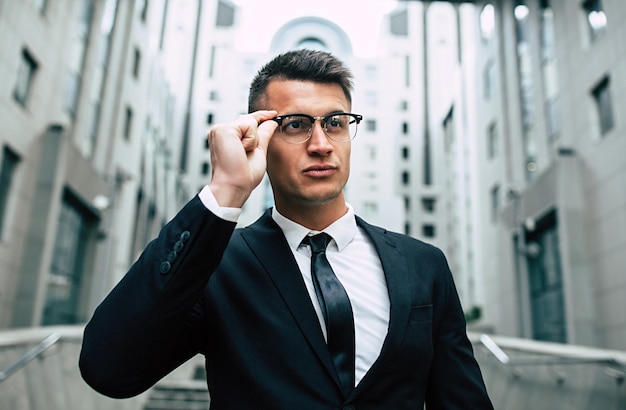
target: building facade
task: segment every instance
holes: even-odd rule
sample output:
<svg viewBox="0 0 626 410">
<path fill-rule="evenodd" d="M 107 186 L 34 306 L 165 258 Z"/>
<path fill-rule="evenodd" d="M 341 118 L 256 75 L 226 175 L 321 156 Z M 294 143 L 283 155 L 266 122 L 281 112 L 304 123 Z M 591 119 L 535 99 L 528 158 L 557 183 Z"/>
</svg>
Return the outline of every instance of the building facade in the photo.
<svg viewBox="0 0 626 410">
<path fill-rule="evenodd" d="M 185 103 L 175 92 L 166 74 L 168 27 L 167 1 L 69 0 L 0 1 L 0 118 L 4 126 L 0 133 L 2 156 L 0 160 L 0 244 L 0 327 L 22 327 L 55 324 L 84 323 L 97 304 L 126 271 L 136 254 L 190 195 L 180 169 Z"/>
<path fill-rule="evenodd" d="M 477 286 L 482 306 L 482 319 L 498 333 L 535 339 L 619 349 L 626 347 L 626 321 L 622 314 L 626 297 L 626 277 L 621 268 L 626 262 L 626 178 L 626 127 L 623 121 L 626 91 L 626 52 L 624 27 L 620 22 L 626 14 L 626 4 L 617 0 L 568 1 L 564 0 L 475 1 L 474 6 L 446 5 L 448 16 L 456 14 L 460 32 L 459 72 L 451 81 L 459 85 L 449 98 L 448 109 L 432 121 L 433 133 L 439 132 L 457 154 L 443 157 L 446 169 L 457 175 L 450 180 L 459 181 L 467 174 L 466 190 L 472 193 L 473 211 L 467 203 L 451 197 L 450 206 L 459 214 L 468 211 L 472 216 L 449 239 L 449 243 L 464 243 L 473 256 L 473 270 L 483 275 Z M 456 117 L 463 105 L 468 116 L 455 127 L 454 138 L 446 137 L 451 113 Z M 453 247 L 451 264 L 462 266 L 472 261 L 455 253 Z M 465 170 L 458 151 L 464 151 L 470 166 Z M 432 73 L 439 73 L 438 60 L 430 58 Z M 469 284 L 461 279 L 461 287 Z M 447 189 L 448 196 L 456 193 Z"/>
</svg>

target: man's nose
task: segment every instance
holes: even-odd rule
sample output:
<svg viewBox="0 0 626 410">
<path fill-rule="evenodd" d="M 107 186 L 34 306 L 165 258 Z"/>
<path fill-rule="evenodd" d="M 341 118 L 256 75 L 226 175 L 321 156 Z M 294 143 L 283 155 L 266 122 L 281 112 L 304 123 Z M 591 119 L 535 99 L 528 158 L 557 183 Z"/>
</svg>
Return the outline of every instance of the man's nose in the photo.
<svg viewBox="0 0 626 410">
<path fill-rule="evenodd" d="M 310 139 L 308 142 L 308 147 L 309 151 L 320 152 L 326 154 L 332 151 L 333 147 L 329 139 L 324 130 L 323 122 L 320 120 L 314 122 L 309 132 L 311 133 Z"/>
</svg>

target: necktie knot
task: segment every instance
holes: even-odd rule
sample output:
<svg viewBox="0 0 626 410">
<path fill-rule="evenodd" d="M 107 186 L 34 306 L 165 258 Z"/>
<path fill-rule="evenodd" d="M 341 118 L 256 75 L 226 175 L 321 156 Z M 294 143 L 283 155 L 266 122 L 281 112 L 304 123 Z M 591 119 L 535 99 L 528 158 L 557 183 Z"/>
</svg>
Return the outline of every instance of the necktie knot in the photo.
<svg viewBox="0 0 626 410">
<path fill-rule="evenodd" d="M 332 238 L 326 233 L 323 232 L 312 236 L 307 236 L 304 241 L 305 243 L 307 242 L 310 244 L 312 253 L 316 254 L 325 252 L 327 247 L 329 243 Z"/>
</svg>

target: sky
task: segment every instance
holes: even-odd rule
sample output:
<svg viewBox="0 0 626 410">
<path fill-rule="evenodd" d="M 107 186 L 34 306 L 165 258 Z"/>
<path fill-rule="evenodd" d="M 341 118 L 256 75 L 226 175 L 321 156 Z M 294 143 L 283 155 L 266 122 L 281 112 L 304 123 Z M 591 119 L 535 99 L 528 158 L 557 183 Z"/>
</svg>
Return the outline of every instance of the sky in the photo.
<svg viewBox="0 0 626 410">
<path fill-rule="evenodd" d="M 358 57 L 372 57 L 377 47 L 372 47 L 376 42 L 383 16 L 394 9 L 399 2 L 392 0 L 321 0 L 304 2 L 295 0 L 230 0 L 241 8 L 240 15 L 241 30 L 237 33 L 236 46 L 240 51 L 263 52 L 269 48 L 273 35 L 282 25 L 295 18 L 306 16 L 314 16 L 327 19 L 342 27 L 352 42 L 354 54 Z"/>
</svg>

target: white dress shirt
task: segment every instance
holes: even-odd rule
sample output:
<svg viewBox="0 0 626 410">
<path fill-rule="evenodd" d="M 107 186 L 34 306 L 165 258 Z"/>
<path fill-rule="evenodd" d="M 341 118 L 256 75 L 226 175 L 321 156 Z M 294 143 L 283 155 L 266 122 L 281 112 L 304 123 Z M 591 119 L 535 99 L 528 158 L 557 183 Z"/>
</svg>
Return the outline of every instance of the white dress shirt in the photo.
<svg viewBox="0 0 626 410">
<path fill-rule="evenodd" d="M 378 357 L 388 330 L 390 306 L 385 277 L 378 254 L 366 234 L 357 226 L 353 208 L 347 203 L 347 213 L 324 230 L 332 239 L 326 251 L 326 256 L 336 275 L 346 290 L 352 306 L 355 326 L 355 384 L 359 382 Z M 305 284 L 325 337 L 326 329 L 323 316 L 315 291 L 311 274 L 311 255 L 310 246 L 300 244 L 306 235 L 317 233 L 284 217 L 274 207 L 272 217 L 282 230 L 302 274 Z M 235 222 L 241 211 L 237 208 L 229 208 L 219 207 L 209 188 L 205 187 L 199 194 L 200 199 L 208 209 L 221 218 Z"/>
</svg>

